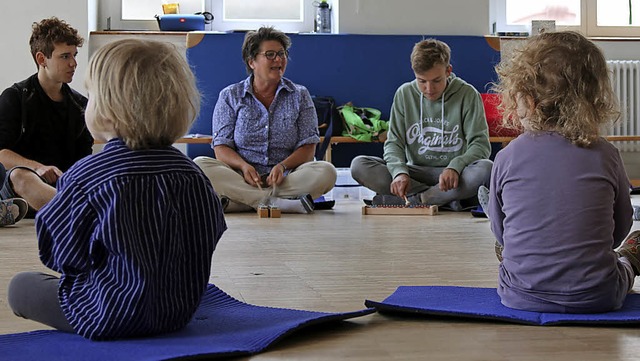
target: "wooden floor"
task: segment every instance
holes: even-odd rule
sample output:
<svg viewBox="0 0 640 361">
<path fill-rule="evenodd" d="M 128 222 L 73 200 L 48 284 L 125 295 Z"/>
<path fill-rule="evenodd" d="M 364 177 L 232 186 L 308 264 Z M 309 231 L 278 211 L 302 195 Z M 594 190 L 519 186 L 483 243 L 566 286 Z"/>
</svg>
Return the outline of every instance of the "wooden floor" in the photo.
<svg viewBox="0 0 640 361">
<path fill-rule="evenodd" d="M 313 215 L 284 215 L 279 219 L 258 219 L 254 213 L 227 215 L 229 229 L 224 235 L 214 255 L 211 281 L 236 298 L 257 305 L 335 312 L 361 310 L 365 299 L 382 300 L 400 285 L 448 285 L 496 287 L 498 261 L 494 255 L 494 242 L 487 219 L 474 218 L 468 213 L 443 212 L 436 216 L 362 216 L 360 202 L 342 201 L 331 211 L 318 211 Z M 640 360 L 640 330 L 632 327 L 526 326 L 495 322 L 477 322 L 431 318 L 411 318 L 373 314 L 329 327 L 314 328 L 289 337 L 249 360 L 519 360 L 525 361 L 554 360 Z M 14 272 L 25 270 L 45 270 L 38 260 L 33 220 L 26 220 L 0 230 L 0 334 L 42 329 L 40 324 L 18 318 L 11 313 L 6 302 L 6 287 Z"/>
</svg>

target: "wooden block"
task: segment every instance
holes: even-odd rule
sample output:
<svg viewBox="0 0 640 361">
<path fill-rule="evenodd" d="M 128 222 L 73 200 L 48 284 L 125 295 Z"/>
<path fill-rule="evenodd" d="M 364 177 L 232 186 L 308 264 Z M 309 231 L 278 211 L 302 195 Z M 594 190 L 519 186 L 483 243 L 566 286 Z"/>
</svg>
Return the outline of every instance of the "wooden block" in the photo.
<svg viewBox="0 0 640 361">
<path fill-rule="evenodd" d="M 281 218 L 281 212 L 279 208 L 273 206 L 269 208 L 269 214 L 270 218 Z"/>
<path fill-rule="evenodd" d="M 260 206 L 259 208 L 258 206 L 257 213 L 259 218 L 269 218 L 269 208 L 266 206 Z"/>
<path fill-rule="evenodd" d="M 362 214 L 365 215 L 425 215 L 432 216 L 438 214 L 438 207 L 434 205 L 429 206 L 404 207 L 400 206 L 362 206 Z"/>
</svg>

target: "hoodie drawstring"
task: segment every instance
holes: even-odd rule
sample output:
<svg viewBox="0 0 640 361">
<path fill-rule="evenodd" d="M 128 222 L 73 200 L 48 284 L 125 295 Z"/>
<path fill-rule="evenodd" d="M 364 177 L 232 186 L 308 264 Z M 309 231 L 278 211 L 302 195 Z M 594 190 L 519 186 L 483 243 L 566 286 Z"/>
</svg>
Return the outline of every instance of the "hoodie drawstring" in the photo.
<svg viewBox="0 0 640 361">
<path fill-rule="evenodd" d="M 446 90 L 446 86 L 441 96 L 441 143 L 440 148 L 443 149 L 444 147 L 444 97 Z M 419 91 L 420 95 L 420 120 L 419 118 L 420 134 L 423 138 L 424 137 L 423 126 L 423 101 L 424 95 L 422 91 Z"/>
</svg>

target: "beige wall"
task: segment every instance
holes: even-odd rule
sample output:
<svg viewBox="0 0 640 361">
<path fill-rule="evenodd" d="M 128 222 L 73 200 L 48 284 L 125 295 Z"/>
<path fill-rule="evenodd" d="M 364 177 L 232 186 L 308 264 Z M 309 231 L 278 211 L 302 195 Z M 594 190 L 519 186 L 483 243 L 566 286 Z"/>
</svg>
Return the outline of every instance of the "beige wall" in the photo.
<svg viewBox="0 0 640 361">
<path fill-rule="evenodd" d="M 83 48 L 79 49 L 78 61 L 80 66 L 71 86 L 83 92 L 84 70 L 88 60 L 89 16 L 90 4 L 97 0 L 82 1 L 76 0 L 39 0 L 11 1 L 3 1 L 3 8 L 2 21 L 0 21 L 0 33 L 3 37 L 2 44 L 3 54 L 0 66 L 0 89 L 4 89 L 16 82 L 24 79 L 36 72 L 36 66 L 31 57 L 28 43 L 31 32 L 31 24 L 52 16 L 56 16 L 64 20 L 77 29 L 87 42 Z"/>
</svg>

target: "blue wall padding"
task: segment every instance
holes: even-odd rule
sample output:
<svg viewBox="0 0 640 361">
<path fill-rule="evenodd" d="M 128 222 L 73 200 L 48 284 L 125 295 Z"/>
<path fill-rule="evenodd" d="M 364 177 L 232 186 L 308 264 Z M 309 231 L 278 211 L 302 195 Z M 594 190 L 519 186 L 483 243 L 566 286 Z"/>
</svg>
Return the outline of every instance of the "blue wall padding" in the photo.
<svg viewBox="0 0 640 361">
<path fill-rule="evenodd" d="M 381 110 L 383 119 L 388 119 L 394 93 L 401 84 L 415 78 L 410 65 L 410 54 L 414 44 L 431 36 L 413 35 L 362 35 L 340 34 L 290 34 L 292 42 L 290 57 L 285 76 L 294 82 L 306 86 L 312 95 L 333 96 L 339 105 L 352 101 L 357 106 L 373 107 Z M 206 33 L 200 42 L 187 49 L 187 57 L 195 72 L 203 98 L 200 115 L 190 133 L 211 134 L 211 116 L 220 91 L 230 84 L 241 81 L 247 76 L 241 54 L 244 33 Z M 484 36 L 432 36 L 447 43 L 451 47 L 453 71 L 482 92 L 486 92 L 490 83 L 496 81 L 494 66 L 500 61 L 499 51 L 492 48 Z M 191 157 L 214 154 L 209 145 L 190 145 L 187 150 Z"/>
</svg>

